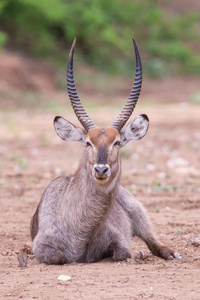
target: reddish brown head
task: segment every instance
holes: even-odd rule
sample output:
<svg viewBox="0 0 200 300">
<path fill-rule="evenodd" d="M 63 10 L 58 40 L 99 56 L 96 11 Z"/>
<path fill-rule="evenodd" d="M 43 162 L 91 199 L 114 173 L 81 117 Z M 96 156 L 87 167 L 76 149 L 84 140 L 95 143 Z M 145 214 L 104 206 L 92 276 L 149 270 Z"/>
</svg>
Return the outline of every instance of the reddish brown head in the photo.
<svg viewBox="0 0 200 300">
<path fill-rule="evenodd" d="M 119 149 L 125 145 L 128 141 L 141 139 L 146 134 L 149 123 L 147 115 L 141 115 L 131 121 L 122 131 L 122 129 L 132 113 L 139 97 L 142 81 L 142 70 L 140 56 L 134 38 L 133 40 L 136 58 L 136 72 L 135 81 L 129 98 L 124 108 L 116 120 L 108 127 L 104 129 L 97 127 L 95 123 L 91 120 L 85 111 L 79 99 L 74 82 L 73 69 L 73 56 L 75 44 L 75 39 L 72 46 L 69 57 L 67 72 L 67 78 L 68 90 L 71 103 L 76 115 L 84 128 L 85 129 L 78 128 L 68 121 L 61 117 L 56 117 L 54 121 L 55 130 L 62 139 L 69 141 L 79 141 L 83 143 L 86 148 L 88 170 L 94 179 L 99 184 L 103 184 L 112 180 L 120 171 L 120 160 Z"/>
</svg>

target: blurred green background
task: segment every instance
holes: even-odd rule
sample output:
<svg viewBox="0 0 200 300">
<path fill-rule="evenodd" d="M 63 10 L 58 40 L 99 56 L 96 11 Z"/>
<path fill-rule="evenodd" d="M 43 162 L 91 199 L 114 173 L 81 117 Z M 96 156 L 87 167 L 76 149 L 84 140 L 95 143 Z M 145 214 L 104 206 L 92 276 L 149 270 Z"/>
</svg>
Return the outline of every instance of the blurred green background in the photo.
<svg viewBox="0 0 200 300">
<path fill-rule="evenodd" d="M 182 10 L 173 6 L 175 1 L 180 6 L 182 1 L 134 0 L 46 0 L 0 0 L 0 48 L 35 56 L 49 61 L 58 67 L 62 66 L 75 35 L 77 39 L 76 61 L 81 62 L 83 61 L 112 74 L 132 74 L 132 66 L 133 56 L 129 54 L 132 49 L 131 35 L 135 37 L 139 46 L 143 60 L 144 72 L 151 77 L 160 77 L 171 74 L 185 74 L 200 75 L 200 55 L 199 48 L 200 12 L 194 8 Z M 185 0 L 181 5 L 185 5 Z"/>
</svg>

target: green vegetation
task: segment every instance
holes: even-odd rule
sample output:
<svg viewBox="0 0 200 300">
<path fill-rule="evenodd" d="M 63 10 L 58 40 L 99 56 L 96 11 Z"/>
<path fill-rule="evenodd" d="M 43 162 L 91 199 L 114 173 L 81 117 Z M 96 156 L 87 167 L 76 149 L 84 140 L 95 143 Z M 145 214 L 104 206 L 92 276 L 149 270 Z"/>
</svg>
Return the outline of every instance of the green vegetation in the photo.
<svg viewBox="0 0 200 300">
<path fill-rule="evenodd" d="M 186 15 L 168 14 L 162 9 L 161 4 L 163 0 L 138 0 L 134 1 L 130 0 L 76 0 L 72 1 L 62 0 L 1 0 L 0 5 L 0 48 L 5 47 L 14 47 L 33 54 L 40 57 L 51 60 L 54 59 L 54 63 L 60 64 L 64 61 L 67 50 L 70 46 L 74 37 L 77 37 L 79 53 L 79 57 L 76 61 L 83 59 L 99 68 L 112 72 L 120 72 L 132 74 L 132 64 L 133 58 L 130 54 L 132 49 L 131 40 L 131 36 L 135 37 L 142 52 L 144 69 L 152 76 L 162 76 L 172 72 L 184 72 L 196 74 L 200 74 L 200 56 L 198 52 L 194 50 L 199 37 L 196 29 L 196 25 L 200 20 L 200 14 L 195 12 Z"/>
<path fill-rule="evenodd" d="M 200 91 L 197 92 L 193 94 L 192 93 L 191 100 L 192 102 L 196 104 L 200 104 Z"/>
<path fill-rule="evenodd" d="M 11 159 L 14 161 L 16 161 L 19 166 L 20 167 L 24 169 L 27 169 L 29 166 L 27 162 L 21 157 L 16 155 L 13 155 Z"/>
<path fill-rule="evenodd" d="M 5 47 L 6 44 L 8 40 L 8 36 L 7 33 L 0 31 L 0 49 L 4 47 Z"/>
<path fill-rule="evenodd" d="M 185 234 L 186 232 L 186 230 L 175 230 L 174 232 L 179 235 Z"/>
<path fill-rule="evenodd" d="M 156 213 L 160 212 L 160 207 L 159 206 L 155 206 L 157 207 L 153 208 L 153 212 L 157 212 Z"/>
<path fill-rule="evenodd" d="M 179 191 L 183 191 L 185 190 L 183 186 L 178 185 L 174 184 L 175 185 L 162 185 L 159 181 L 155 181 L 152 187 L 152 190 L 156 192 L 160 192 L 164 191 L 171 192 L 178 190 Z"/>
</svg>

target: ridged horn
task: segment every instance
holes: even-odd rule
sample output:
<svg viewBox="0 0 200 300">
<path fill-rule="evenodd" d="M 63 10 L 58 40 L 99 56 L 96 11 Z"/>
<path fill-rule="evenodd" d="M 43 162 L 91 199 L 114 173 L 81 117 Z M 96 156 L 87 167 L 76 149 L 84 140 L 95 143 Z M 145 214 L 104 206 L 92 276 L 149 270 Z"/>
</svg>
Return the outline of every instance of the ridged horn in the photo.
<svg viewBox="0 0 200 300">
<path fill-rule="evenodd" d="M 95 123 L 90 119 L 83 107 L 78 96 L 78 94 L 75 86 L 73 70 L 73 57 L 76 40 L 76 38 L 75 38 L 72 45 L 69 56 L 67 70 L 67 84 L 68 92 L 70 99 L 71 104 L 76 115 L 78 119 L 86 131 L 87 133 L 89 129 L 94 128 L 96 127 Z"/>
<path fill-rule="evenodd" d="M 136 105 L 140 94 L 142 83 L 142 66 L 139 51 L 138 49 L 134 38 L 132 38 L 133 40 L 134 48 L 135 52 L 136 64 L 136 72 L 135 77 L 134 84 L 131 91 L 130 95 L 126 104 L 121 112 L 117 118 L 111 125 L 110 127 L 114 127 L 115 128 L 120 132 L 123 127 L 132 114 L 134 109 Z"/>
</svg>

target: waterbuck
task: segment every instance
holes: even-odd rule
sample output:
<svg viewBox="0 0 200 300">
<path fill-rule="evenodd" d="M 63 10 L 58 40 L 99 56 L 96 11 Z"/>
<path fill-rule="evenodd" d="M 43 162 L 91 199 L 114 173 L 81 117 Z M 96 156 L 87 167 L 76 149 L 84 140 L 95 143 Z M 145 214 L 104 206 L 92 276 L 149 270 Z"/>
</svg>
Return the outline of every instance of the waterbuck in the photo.
<svg viewBox="0 0 200 300">
<path fill-rule="evenodd" d="M 54 120 L 54 126 L 58 136 L 64 140 L 81 142 L 85 148 L 77 170 L 74 175 L 60 177 L 51 182 L 44 192 L 31 222 L 31 234 L 33 241 L 33 251 L 39 262 L 50 264 L 60 264 L 76 262 L 96 262 L 110 256 L 115 261 L 121 261 L 131 257 L 130 244 L 132 236 L 138 236 L 145 242 L 153 254 L 166 259 L 172 259 L 175 255 L 174 251 L 157 240 L 151 229 L 143 207 L 132 195 L 131 193 L 120 185 L 121 168 L 120 155 L 120 148 L 124 146 L 131 140 L 138 140 L 144 137 L 148 129 L 149 121 L 147 115 L 141 115 L 134 119 L 123 129 L 125 124 L 131 115 L 139 97 L 142 83 L 142 67 L 139 52 L 135 40 L 133 39 L 136 61 L 136 73 L 133 87 L 126 105 L 117 118 L 109 127 L 99 128 L 88 116 L 79 99 L 75 85 L 73 73 L 73 57 L 75 44 L 74 40 L 69 57 L 67 71 L 67 81 L 69 97 L 75 113 L 83 128 L 77 127 L 63 118 L 57 116 Z"/>
</svg>

